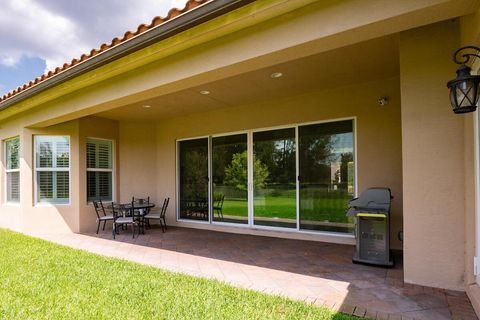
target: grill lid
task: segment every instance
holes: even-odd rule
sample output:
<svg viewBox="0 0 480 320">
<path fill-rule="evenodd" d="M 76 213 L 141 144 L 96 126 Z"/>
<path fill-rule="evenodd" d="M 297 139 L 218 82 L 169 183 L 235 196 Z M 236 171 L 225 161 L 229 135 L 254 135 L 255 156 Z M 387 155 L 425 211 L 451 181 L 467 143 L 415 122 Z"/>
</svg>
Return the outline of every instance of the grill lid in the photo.
<svg viewBox="0 0 480 320">
<path fill-rule="evenodd" d="M 355 216 L 359 213 L 364 212 L 380 212 L 384 213 L 388 215 L 390 211 L 391 201 L 392 198 L 390 188 L 383 188 L 377 187 L 375 188 L 370 188 L 364 191 L 358 198 L 352 199 L 349 203 L 349 208 L 347 212 L 347 216 Z"/>
</svg>

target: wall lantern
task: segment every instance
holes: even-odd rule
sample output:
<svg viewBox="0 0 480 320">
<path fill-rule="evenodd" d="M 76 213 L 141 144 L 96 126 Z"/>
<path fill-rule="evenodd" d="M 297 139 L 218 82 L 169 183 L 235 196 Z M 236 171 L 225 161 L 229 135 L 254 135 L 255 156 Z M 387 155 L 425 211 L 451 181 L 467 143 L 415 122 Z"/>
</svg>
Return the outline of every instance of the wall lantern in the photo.
<svg viewBox="0 0 480 320">
<path fill-rule="evenodd" d="M 458 114 L 472 112 L 476 110 L 480 94 L 480 75 L 471 75 L 471 68 L 466 65 L 472 57 L 480 58 L 480 48 L 473 46 L 465 46 L 455 51 L 453 55 L 453 61 L 461 66 L 456 70 L 457 77 L 447 83 L 447 86 L 450 90 L 450 100 L 454 113 Z M 461 52 L 465 52 L 462 55 Z"/>
</svg>

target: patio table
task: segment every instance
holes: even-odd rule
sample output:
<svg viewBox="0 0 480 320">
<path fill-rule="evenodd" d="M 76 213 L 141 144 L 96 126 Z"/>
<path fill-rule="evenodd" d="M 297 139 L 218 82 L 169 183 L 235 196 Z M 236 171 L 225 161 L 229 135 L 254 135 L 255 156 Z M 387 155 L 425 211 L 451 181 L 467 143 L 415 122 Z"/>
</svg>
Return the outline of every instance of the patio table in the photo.
<svg viewBox="0 0 480 320">
<path fill-rule="evenodd" d="M 149 202 L 139 203 L 135 202 L 132 208 L 132 203 L 129 203 L 124 205 L 126 209 L 135 210 L 139 210 L 143 213 L 141 214 L 144 215 L 143 212 L 147 211 L 146 210 L 146 209 L 150 209 L 156 206 L 154 205 L 156 204 Z"/>
<path fill-rule="evenodd" d="M 140 219 L 139 220 L 142 232 L 143 235 L 144 233 L 144 221 L 143 217 L 147 214 L 149 210 L 146 210 L 155 207 L 155 204 L 150 202 L 134 202 L 132 207 L 132 203 L 127 204 L 126 203 L 125 208 L 131 210 L 131 214 L 135 217 L 135 210 L 138 210 L 140 214 L 138 215 Z"/>
<path fill-rule="evenodd" d="M 155 207 L 155 204 L 150 202 L 135 202 L 132 207 L 132 203 L 123 204 L 119 204 L 119 206 L 121 206 L 126 210 L 122 212 L 122 214 L 125 218 L 126 214 L 126 211 L 130 211 L 133 216 L 135 211 L 135 210 L 139 210 L 140 214 L 136 216 L 140 216 L 141 220 L 140 222 L 141 224 L 142 234 L 144 234 L 144 227 L 143 216 L 145 216 L 148 212 L 147 208 L 148 209 Z"/>
</svg>

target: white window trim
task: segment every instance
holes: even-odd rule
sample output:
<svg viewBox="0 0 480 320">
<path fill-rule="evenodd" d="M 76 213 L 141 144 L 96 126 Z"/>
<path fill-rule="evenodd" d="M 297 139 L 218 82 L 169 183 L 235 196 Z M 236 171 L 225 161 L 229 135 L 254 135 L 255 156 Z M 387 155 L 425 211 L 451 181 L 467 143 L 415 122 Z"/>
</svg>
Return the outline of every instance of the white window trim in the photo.
<svg viewBox="0 0 480 320">
<path fill-rule="evenodd" d="M 476 283 L 480 285 L 480 267 L 478 263 L 480 255 L 480 114 L 478 108 L 474 115 L 474 165 L 475 187 L 475 251 L 473 265 L 473 269 Z M 476 75 L 480 74 L 480 59 L 476 59 L 472 67 L 472 74 Z M 478 103 L 477 106 L 480 106 Z"/>
<path fill-rule="evenodd" d="M 20 180 L 21 181 L 20 175 L 21 177 L 20 168 L 20 161 L 21 147 L 20 138 L 19 136 L 15 136 L 4 140 L 3 142 L 4 148 L 5 170 L 4 192 L 5 200 L 5 204 L 10 206 L 20 206 L 21 196 Z M 7 142 L 8 142 L 16 139 L 20 140 L 19 141 L 19 151 L 18 149 L 19 156 L 19 160 L 18 169 L 8 169 L 7 161 Z M 19 200 L 17 201 L 8 201 L 8 173 L 13 173 L 18 171 L 19 175 Z"/>
<path fill-rule="evenodd" d="M 176 187 L 176 221 L 181 223 L 192 224 L 217 225 L 223 225 L 234 228 L 240 228 L 254 230 L 262 230 L 277 231 L 281 232 L 331 236 L 341 238 L 355 238 L 354 233 L 347 233 L 332 231 L 322 231 L 299 229 L 299 208 L 298 204 L 299 200 L 297 196 L 297 228 L 290 228 L 276 227 L 256 225 L 252 223 L 253 217 L 249 207 L 249 224 L 241 224 L 213 222 L 211 218 L 211 206 L 209 206 L 209 220 L 207 221 L 180 219 L 180 196 L 180 181 L 179 177 L 180 173 L 180 156 L 179 154 L 180 150 L 179 143 L 184 141 L 208 138 L 209 154 L 209 178 L 210 174 L 211 149 L 210 151 L 211 139 L 214 137 L 230 135 L 236 134 L 247 133 L 247 140 L 251 147 L 253 147 L 253 133 L 258 132 L 282 129 L 295 128 L 295 142 L 298 149 L 298 128 L 302 126 L 343 121 L 348 120 L 352 121 L 354 168 L 354 197 L 358 197 L 358 146 L 357 142 L 358 130 L 357 116 L 351 117 L 347 117 L 323 120 L 297 123 L 244 130 L 222 133 L 218 133 L 200 136 L 176 139 L 175 164 L 176 172 L 175 177 Z M 296 169 L 298 172 L 298 159 L 296 159 L 297 164 Z M 211 183 L 209 183 L 209 197 L 210 195 L 210 187 Z M 251 153 L 248 157 L 250 158 L 254 155 Z M 297 182 L 297 194 L 298 192 L 298 180 Z M 249 205 L 253 202 L 249 199 Z M 253 151 L 249 149 L 249 153 Z M 249 167 L 249 172 L 252 170 Z"/>
<path fill-rule="evenodd" d="M 34 135 L 34 150 L 33 154 L 34 160 L 34 185 L 35 205 L 36 207 L 49 206 L 67 206 L 71 205 L 72 194 L 72 190 L 71 185 L 72 185 L 71 174 L 71 162 L 72 158 L 71 151 L 71 137 L 68 135 L 51 135 L 44 134 L 40 135 Z M 63 137 L 68 138 L 69 146 L 69 164 L 68 168 L 64 167 L 60 168 L 37 168 L 37 137 Z M 39 201 L 38 177 L 37 172 L 68 172 L 69 182 L 69 196 L 67 202 L 45 201 Z M 53 180 L 53 189 L 56 194 L 56 189 L 55 186 L 57 181 Z M 52 157 L 52 164 L 56 164 L 56 157 Z M 54 154 L 56 155 L 56 151 Z"/>
<path fill-rule="evenodd" d="M 87 137 L 85 140 L 85 146 L 86 146 L 88 139 L 94 140 L 109 141 L 112 143 L 112 168 L 110 169 L 95 169 L 89 168 L 87 167 L 86 171 L 89 172 L 111 172 L 112 174 L 112 202 L 116 202 L 116 146 L 116 141 L 112 139 L 99 138 L 95 137 Z M 88 186 L 86 184 L 85 192 L 87 200 L 87 204 L 93 204 L 93 201 L 89 201 L 88 199 L 88 195 L 87 190 Z M 87 159 L 87 152 L 85 152 L 85 160 L 86 166 L 88 166 Z M 86 175 L 85 178 L 86 180 Z"/>
</svg>

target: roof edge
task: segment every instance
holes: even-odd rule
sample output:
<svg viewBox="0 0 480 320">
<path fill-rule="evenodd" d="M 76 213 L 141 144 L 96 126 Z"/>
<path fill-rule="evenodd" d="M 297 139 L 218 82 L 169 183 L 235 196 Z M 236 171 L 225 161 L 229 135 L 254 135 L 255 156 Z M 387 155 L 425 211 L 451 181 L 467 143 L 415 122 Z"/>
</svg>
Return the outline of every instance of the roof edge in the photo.
<svg viewBox="0 0 480 320">
<path fill-rule="evenodd" d="M 14 95 L 6 100 L 0 102 L 0 112 L 14 105 L 35 95 L 81 75 L 149 46 L 155 43 L 168 38 L 241 7 L 253 2 L 257 0 L 216 0 L 207 2 L 156 27 L 128 40 L 76 65 L 45 80 Z"/>
</svg>

